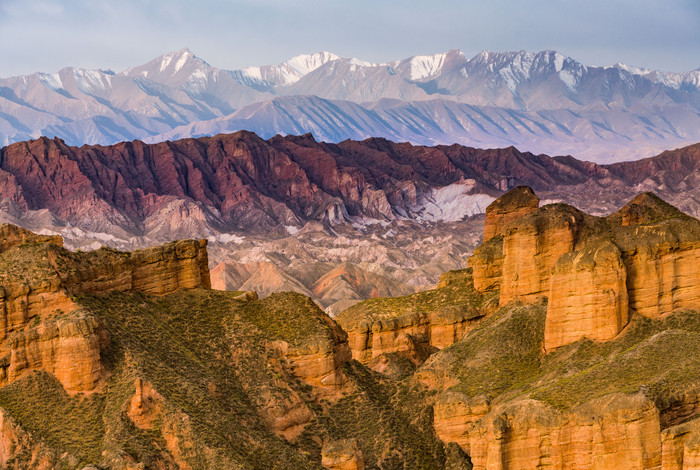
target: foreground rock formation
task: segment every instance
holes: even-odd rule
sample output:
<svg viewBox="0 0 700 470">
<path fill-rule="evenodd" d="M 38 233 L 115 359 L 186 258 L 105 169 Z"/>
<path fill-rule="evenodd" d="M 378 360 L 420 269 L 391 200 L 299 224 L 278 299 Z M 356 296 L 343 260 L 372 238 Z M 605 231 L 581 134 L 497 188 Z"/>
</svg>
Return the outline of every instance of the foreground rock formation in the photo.
<svg viewBox="0 0 700 470">
<path fill-rule="evenodd" d="M 104 382 L 105 372 L 100 362 L 100 354 L 109 338 L 96 317 L 79 312 L 79 307 L 73 300 L 74 296 L 90 293 L 105 293 L 114 290 L 162 295 L 181 289 L 210 288 L 206 241 L 183 241 L 152 249 L 129 253 L 124 253 L 106 249 L 88 253 L 72 253 L 62 248 L 61 237 L 38 236 L 14 226 L 4 225 L 0 227 L 3 250 L 0 254 L 0 355 L 0 385 L 10 383 L 34 370 L 45 370 L 56 376 L 69 393 L 93 391 Z"/>
<path fill-rule="evenodd" d="M 696 262 L 700 245 L 700 222 L 687 216 L 650 193 L 642 193 L 617 212 L 607 217 L 593 217 L 564 204 L 547 205 L 522 215 L 523 208 L 508 201 L 521 197 L 522 189 L 516 188 L 492 205 L 498 207 L 512 207 L 512 217 L 506 219 L 502 209 L 498 215 L 487 214 L 486 227 L 496 227 L 498 220 L 509 220 L 508 224 L 493 233 L 503 235 L 488 239 L 469 261 L 474 271 L 474 287 L 483 292 L 499 289 L 501 306 L 515 299 L 529 303 L 542 295 L 549 298 L 544 348 L 550 350 L 583 338 L 610 340 L 620 333 L 629 321 L 629 309 L 650 318 L 681 308 L 695 308 L 700 300 L 700 271 Z"/>
<path fill-rule="evenodd" d="M 436 289 L 402 297 L 367 300 L 343 312 L 336 319 L 343 329 L 348 332 L 350 346 L 353 358 L 365 364 L 370 363 L 375 370 L 382 369 L 386 359 L 382 360 L 382 356 L 398 353 L 406 357 L 415 365 L 422 363 L 433 351 L 449 346 L 457 341 L 476 324 L 478 319 L 484 316 L 484 299 L 476 296 L 470 296 L 472 279 L 470 273 L 466 271 L 444 273 Z"/>
<path fill-rule="evenodd" d="M 471 268 L 443 273 L 436 288 L 400 297 L 369 299 L 356 304 L 332 319 L 309 298 L 294 292 L 259 298 L 255 292 L 224 292 L 209 289 L 206 243 L 189 240 L 133 253 L 103 249 L 82 254 L 63 249 L 59 238 L 37 236 L 12 226 L 0 227 L 0 284 L 4 290 L 4 332 L 0 382 L 0 463 L 9 468 L 239 468 L 243 469 L 400 468 L 504 470 L 591 468 L 676 469 L 695 468 L 700 455 L 700 311 L 697 258 L 700 223 L 646 192 L 608 217 L 595 217 L 563 204 L 540 204 L 531 190 L 521 187 L 492 206 L 487 221 L 493 234 L 470 258 Z M 316 285 L 327 286 L 354 270 L 348 265 Z"/>
<path fill-rule="evenodd" d="M 296 293 L 274 294 L 260 300 L 254 292 L 219 292 L 211 290 L 205 241 L 186 240 L 131 253 L 107 249 L 74 253 L 62 248 L 60 237 L 39 236 L 13 226 L 0 226 L 0 284 L 3 294 L 3 338 L 0 344 L 0 467 L 17 469 L 82 468 L 181 468 L 283 469 L 362 468 L 417 461 L 424 468 L 440 468 L 445 453 L 426 419 L 418 419 L 425 411 L 400 404 L 385 406 L 398 391 L 397 385 L 352 360 L 347 334 L 308 298 Z"/>
</svg>

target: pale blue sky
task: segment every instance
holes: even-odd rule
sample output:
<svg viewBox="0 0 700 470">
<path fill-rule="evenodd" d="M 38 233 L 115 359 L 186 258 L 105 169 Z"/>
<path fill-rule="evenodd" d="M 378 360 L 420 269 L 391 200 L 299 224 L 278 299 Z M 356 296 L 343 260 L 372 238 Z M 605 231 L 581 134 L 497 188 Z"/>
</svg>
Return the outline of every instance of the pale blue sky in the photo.
<svg viewBox="0 0 700 470">
<path fill-rule="evenodd" d="M 381 62 L 456 48 L 471 57 L 483 49 L 495 51 L 555 49 L 588 65 L 609 65 L 620 61 L 630 65 L 672 71 L 687 71 L 700 67 L 700 0 L 384 0 L 63 0 L 0 0 L 0 78 L 38 71 L 53 72 L 65 66 L 120 70 L 144 63 L 163 53 L 187 47 L 214 66 L 231 69 L 252 65 L 275 64 L 295 55 L 325 50 L 370 61 Z"/>
</svg>

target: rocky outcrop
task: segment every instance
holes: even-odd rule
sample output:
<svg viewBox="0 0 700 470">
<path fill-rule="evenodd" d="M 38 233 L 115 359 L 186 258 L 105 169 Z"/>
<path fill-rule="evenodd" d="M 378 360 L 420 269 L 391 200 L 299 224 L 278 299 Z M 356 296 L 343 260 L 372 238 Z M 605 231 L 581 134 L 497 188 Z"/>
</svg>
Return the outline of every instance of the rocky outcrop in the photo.
<svg viewBox="0 0 700 470">
<path fill-rule="evenodd" d="M 330 441 L 324 444 L 322 450 L 322 460 L 321 464 L 328 470 L 364 470 L 365 468 L 362 452 L 355 439 L 344 439 L 340 440 Z"/>
<path fill-rule="evenodd" d="M 321 394 L 330 395 L 338 395 L 347 381 L 343 369 L 344 364 L 352 359 L 352 354 L 348 342 L 348 336 L 335 322 L 328 318 L 328 335 L 321 341 L 299 347 L 291 346 L 285 342 L 278 343 L 281 352 L 289 362 L 293 373 L 306 383 L 316 388 Z"/>
<path fill-rule="evenodd" d="M 474 288 L 481 292 L 486 292 L 500 289 L 503 279 L 503 267 L 504 263 L 503 246 L 503 236 L 497 236 L 486 241 L 475 249 L 472 255 L 468 260 L 468 265 L 473 271 L 473 280 Z"/>
<path fill-rule="evenodd" d="M 108 340 L 103 328 L 94 317 L 80 313 L 72 296 L 86 294 L 102 294 L 113 290 L 132 291 L 161 295 L 184 289 L 210 286 L 206 242 L 190 240 L 176 242 L 160 247 L 128 253 L 105 249 L 84 253 L 73 253 L 62 248 L 61 238 L 54 236 L 39 236 L 10 225 L 2 225 L 0 232 L 8 237 L 1 242 L 0 263 L 5 267 L 0 274 L 0 372 L 0 384 L 11 383 L 33 370 L 44 370 L 56 376 L 68 393 L 89 392 L 99 389 L 106 376 L 99 357 Z"/>
<path fill-rule="evenodd" d="M 695 261 L 700 255 L 700 223 L 650 193 L 639 195 L 618 211 L 605 218 L 593 217 L 565 204 L 550 204 L 521 216 L 521 205 L 507 203 L 519 198 L 525 190 L 520 188 L 499 198 L 493 205 L 500 208 L 512 207 L 513 213 L 506 228 L 501 229 L 502 235 L 493 229 L 497 224 L 491 223 L 491 230 L 495 235 L 476 249 L 468 264 L 473 268 L 474 287 L 481 292 L 499 290 L 501 306 L 515 299 L 530 303 L 542 295 L 549 299 L 544 349 L 549 350 L 585 338 L 607 340 L 614 338 L 628 323 L 630 309 L 648 317 L 656 317 L 680 308 L 695 308 L 700 300 L 700 269 Z"/>
<path fill-rule="evenodd" d="M 545 326 L 544 345 L 546 351 L 585 338 L 606 341 L 614 338 L 628 322 L 629 314 L 625 267 L 622 261 L 620 250 L 608 239 L 597 243 L 588 243 L 582 250 L 567 253 L 561 256 L 552 270 L 551 279 L 548 295 L 549 300 Z"/>
<path fill-rule="evenodd" d="M 476 470 L 494 469 L 509 470 L 523 470 L 541 467 L 556 469 L 574 468 L 607 469 L 613 468 L 642 469 L 657 468 L 661 462 L 661 443 L 658 412 L 654 406 L 642 397 L 614 395 L 583 405 L 569 413 L 560 413 L 536 401 L 526 400 L 495 408 L 477 422 L 469 433 L 467 451 Z"/>
<path fill-rule="evenodd" d="M 428 313 L 414 313 L 368 322 L 363 322 L 352 326 L 348 332 L 349 342 L 353 358 L 365 363 L 385 353 L 401 352 L 421 356 L 419 349 L 443 348 L 452 344 L 459 339 L 474 326 L 475 321 L 483 315 L 479 310 L 465 306 L 447 306 L 439 310 Z M 342 318 L 339 318 L 340 325 L 344 325 Z"/>
<path fill-rule="evenodd" d="M 476 423 L 490 411 L 490 400 L 485 396 L 470 397 L 462 393 L 451 391 L 447 391 L 439 395 L 433 407 L 434 416 L 433 420 L 434 428 L 438 437 L 445 443 L 454 442 L 467 451 L 470 447 L 469 435 Z"/>
<path fill-rule="evenodd" d="M 479 318 L 484 316 L 483 301 L 485 297 L 478 294 L 474 291 L 471 268 L 447 272 L 442 275 L 436 288 L 407 296 L 383 299 L 370 299 L 355 305 L 340 314 L 336 319 L 339 324 L 348 334 L 348 340 L 353 358 L 366 364 L 383 355 L 397 353 L 415 365 L 421 364 L 432 353 L 453 344 L 474 327 Z"/>
<path fill-rule="evenodd" d="M 539 199 L 531 188 L 524 186 L 518 186 L 493 202 L 487 207 L 485 212 L 486 216 L 484 226 L 483 241 L 486 242 L 495 236 L 503 234 L 505 229 L 509 224 L 522 217 L 538 209 L 539 205 Z"/>
<path fill-rule="evenodd" d="M 48 470 L 56 468 L 59 458 L 46 446 L 42 443 L 35 440 L 31 434 L 22 429 L 14 419 L 6 413 L 7 412 L 0 407 L 0 468 L 15 469 L 19 469 L 21 464 L 16 463 L 18 455 L 25 456 L 25 461 L 29 468 L 40 470 Z M 74 457 L 66 453 L 61 460 L 63 460 L 62 464 L 67 465 L 78 463 Z"/>
<path fill-rule="evenodd" d="M 470 457 L 474 469 L 525 470 L 535 468 L 563 469 L 570 468 L 603 469 L 615 468 L 642 469 L 658 468 L 662 460 L 662 438 L 660 432 L 659 412 L 653 404 L 641 396 L 612 395 L 600 398 L 567 412 L 560 412 L 537 401 L 527 399 L 493 407 L 485 399 L 470 399 L 452 394 L 439 399 L 435 406 L 435 430 L 444 442 L 456 442 Z M 682 447 L 681 439 L 674 441 L 673 435 L 665 432 L 667 447 Z"/>
<path fill-rule="evenodd" d="M 562 255 L 574 249 L 583 221 L 584 214 L 572 207 L 560 204 L 546 206 L 510 224 L 503 239 L 503 275 L 501 284 L 500 301 L 502 306 L 515 298 L 524 301 L 531 301 L 542 295 L 547 295 L 551 270 Z"/>
<path fill-rule="evenodd" d="M 9 357 L 5 357 L 0 370 L 0 384 L 12 383 L 33 370 L 43 370 L 52 374 L 58 379 L 69 394 L 94 391 L 102 385 L 106 377 L 105 371 L 100 359 L 100 353 L 107 344 L 108 338 L 105 331 L 93 316 L 79 314 L 65 318 L 43 321 L 38 326 L 16 333 L 9 341 Z"/>
<path fill-rule="evenodd" d="M 0 227 L 0 253 L 8 250 L 11 248 L 27 243 L 52 243 L 58 246 L 63 246 L 63 238 L 57 235 L 40 235 L 11 224 L 2 224 Z"/>
<path fill-rule="evenodd" d="M 700 418 L 696 418 L 690 421 L 664 430 L 661 435 L 662 447 L 662 453 L 661 470 L 680 470 L 700 468 Z"/>
</svg>

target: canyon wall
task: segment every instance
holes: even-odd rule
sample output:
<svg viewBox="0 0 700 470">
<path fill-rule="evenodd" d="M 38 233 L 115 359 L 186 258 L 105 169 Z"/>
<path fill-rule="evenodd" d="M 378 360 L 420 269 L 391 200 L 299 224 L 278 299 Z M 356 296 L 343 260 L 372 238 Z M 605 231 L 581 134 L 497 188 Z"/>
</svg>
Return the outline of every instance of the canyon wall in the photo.
<svg viewBox="0 0 700 470">
<path fill-rule="evenodd" d="M 45 370 L 56 376 L 69 393 L 94 391 L 102 384 L 105 374 L 100 361 L 100 352 L 109 340 L 96 317 L 79 312 L 71 297 L 83 294 L 102 294 L 113 290 L 132 291 L 161 295 L 180 289 L 210 288 L 206 240 L 188 240 L 175 242 L 159 247 L 128 253 L 105 249 L 82 253 L 73 253 L 63 249 L 61 237 L 38 235 L 11 225 L 1 225 L 0 235 L 5 235 L 1 242 L 0 263 L 4 268 L 0 274 L 0 385 L 10 383 L 32 370 Z"/>
<path fill-rule="evenodd" d="M 499 290 L 501 306 L 513 301 L 532 302 L 542 295 L 548 297 L 547 325 L 545 332 L 545 349 L 550 350 L 585 337 L 598 340 L 611 340 L 625 327 L 629 318 L 629 308 L 646 317 L 656 317 L 680 308 L 696 308 L 700 300 L 700 268 L 696 261 L 700 253 L 700 222 L 682 213 L 652 194 L 644 193 L 636 197 L 621 209 L 607 217 L 593 217 L 565 204 L 550 204 L 535 210 L 536 195 L 522 188 L 516 188 L 491 205 L 500 209 L 497 216 L 487 216 L 483 243 L 468 261 L 474 272 L 474 287 L 481 292 Z M 525 200 L 529 203 L 512 203 Z"/>
<path fill-rule="evenodd" d="M 475 470 L 526 470 L 537 468 L 556 470 L 577 468 L 606 470 L 616 468 L 646 470 L 658 468 L 669 470 L 697 468 L 700 455 L 700 418 L 662 429 L 663 416 L 653 402 L 641 395 L 612 394 L 593 400 L 568 411 L 561 411 L 535 400 L 522 399 L 493 407 L 485 397 L 470 398 L 457 392 L 445 392 L 438 397 L 434 407 L 434 424 L 437 435 L 446 443 L 455 442 L 469 455 Z"/>
</svg>

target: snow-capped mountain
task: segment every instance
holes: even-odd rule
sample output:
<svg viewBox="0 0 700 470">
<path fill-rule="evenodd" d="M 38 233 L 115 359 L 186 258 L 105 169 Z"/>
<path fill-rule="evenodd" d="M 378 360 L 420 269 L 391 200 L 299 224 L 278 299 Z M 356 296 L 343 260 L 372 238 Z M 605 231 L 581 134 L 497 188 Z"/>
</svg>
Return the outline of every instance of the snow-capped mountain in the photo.
<svg viewBox="0 0 700 470">
<path fill-rule="evenodd" d="M 700 140 L 700 70 L 681 73 L 654 71 L 617 64 L 605 67 L 587 66 L 554 51 L 482 52 L 469 59 L 458 50 L 378 64 L 325 52 L 297 56 L 278 65 L 258 66 L 230 71 L 211 66 L 186 48 L 157 58 L 145 64 L 119 72 L 65 68 L 56 73 L 43 73 L 0 79 L 0 145 L 45 135 L 59 136 L 72 144 L 95 143 L 107 144 L 122 140 L 163 138 L 250 129 L 265 135 L 313 132 L 317 138 L 336 141 L 377 135 L 424 144 L 458 143 L 488 147 L 514 145 L 527 150 L 557 154 L 569 153 L 602 161 L 651 155 L 659 150 Z"/>
</svg>

